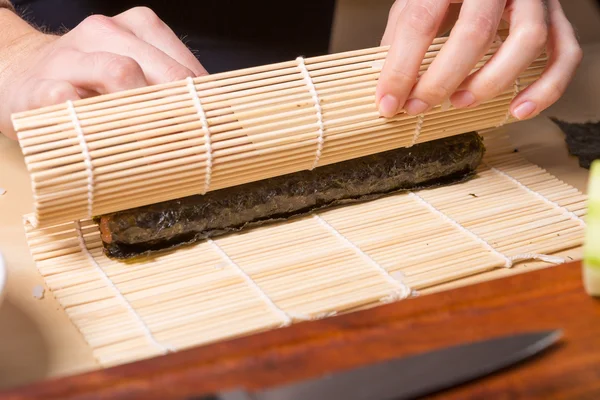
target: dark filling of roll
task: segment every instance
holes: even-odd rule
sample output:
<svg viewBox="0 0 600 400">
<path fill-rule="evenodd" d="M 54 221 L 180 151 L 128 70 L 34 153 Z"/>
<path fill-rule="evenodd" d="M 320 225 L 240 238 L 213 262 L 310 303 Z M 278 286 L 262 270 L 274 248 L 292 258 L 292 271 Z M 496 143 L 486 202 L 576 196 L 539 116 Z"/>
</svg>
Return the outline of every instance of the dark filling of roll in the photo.
<svg viewBox="0 0 600 400">
<path fill-rule="evenodd" d="M 371 200 L 400 191 L 415 190 L 460 182 L 472 176 L 484 155 L 485 150 L 482 139 L 477 133 L 472 132 L 415 145 L 410 148 L 402 148 L 319 167 L 312 171 L 307 170 L 210 192 L 205 195 L 196 195 L 95 217 L 100 228 L 105 254 L 111 258 L 126 259 L 147 255 L 153 252 L 196 242 L 208 238 L 268 223 L 305 215 L 315 210 L 355 202 Z"/>
</svg>

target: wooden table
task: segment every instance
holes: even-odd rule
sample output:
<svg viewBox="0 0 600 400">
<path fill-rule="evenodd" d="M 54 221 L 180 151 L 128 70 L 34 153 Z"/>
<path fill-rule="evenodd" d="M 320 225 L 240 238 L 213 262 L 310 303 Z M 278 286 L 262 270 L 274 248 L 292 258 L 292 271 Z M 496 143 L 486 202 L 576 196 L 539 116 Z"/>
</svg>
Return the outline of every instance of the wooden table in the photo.
<svg viewBox="0 0 600 400">
<path fill-rule="evenodd" d="M 33 297 L 32 292 L 35 286 L 44 284 L 31 259 L 25 240 L 21 216 L 32 211 L 32 199 L 29 178 L 17 143 L 0 136 L 0 187 L 8 191 L 0 197 L 0 250 L 5 256 L 9 270 L 7 299 L 0 306 L 0 389 L 31 383 L 44 379 L 78 373 L 98 368 L 86 343 L 49 292 L 40 300 Z M 551 173 L 584 192 L 587 184 L 587 171 L 579 168 L 576 159 L 568 155 L 561 131 L 544 116 L 533 120 L 510 125 L 505 128 L 512 138 L 516 147 L 531 161 L 545 168 Z M 544 114 L 572 120 L 584 120 L 600 117 L 600 79 L 595 68 L 600 58 L 600 44 L 589 46 L 585 49 L 586 57 L 575 80 L 563 98 Z M 499 270 L 485 276 L 490 279 L 502 276 L 507 270 Z M 471 283 L 468 279 L 461 284 Z"/>
<path fill-rule="evenodd" d="M 81 375 L 41 383 L 0 394 L 0 400 L 49 399 L 73 400 L 78 399 L 189 399 L 193 396 L 236 387 L 260 389 L 384 360 L 494 336 L 529 331 L 563 329 L 564 336 L 558 345 L 541 356 L 499 373 L 439 394 L 436 399 L 600 399 L 600 299 L 589 298 L 582 286 L 580 263 L 572 263 L 495 280 L 318 321 L 302 323 L 291 327 L 201 347 L 166 356 Z"/>
</svg>

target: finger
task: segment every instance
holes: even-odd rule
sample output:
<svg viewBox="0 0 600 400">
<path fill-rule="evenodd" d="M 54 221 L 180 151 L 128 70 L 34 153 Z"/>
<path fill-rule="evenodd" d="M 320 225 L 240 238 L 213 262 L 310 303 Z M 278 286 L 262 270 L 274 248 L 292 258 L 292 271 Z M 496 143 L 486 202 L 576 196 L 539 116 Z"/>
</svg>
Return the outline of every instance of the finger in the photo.
<svg viewBox="0 0 600 400">
<path fill-rule="evenodd" d="M 451 96 L 450 100 L 454 107 L 459 108 L 474 106 L 499 95 L 513 85 L 515 80 L 542 52 L 547 42 L 548 30 L 544 5 L 541 0 L 513 0 L 510 12 L 510 31 L 507 39 L 489 61 L 479 70 L 467 78 L 459 90 Z"/>
<path fill-rule="evenodd" d="M 30 110 L 58 104 L 63 103 L 69 100 L 75 101 L 81 98 L 78 93 L 74 85 L 66 81 L 49 79 L 44 79 L 35 81 L 34 84 L 29 86 L 29 89 L 27 94 L 17 106 L 20 110 L 14 112 Z"/>
<path fill-rule="evenodd" d="M 111 18 L 122 27 L 128 29 L 140 39 L 152 45 L 166 54 L 179 63 L 192 71 L 196 76 L 205 75 L 208 73 L 198 60 L 187 47 L 176 35 L 167 24 L 165 24 L 150 8 L 144 7 L 135 7 Z"/>
<path fill-rule="evenodd" d="M 381 42 L 381 46 L 387 46 L 391 44 L 397 27 L 396 22 L 400 13 L 408 0 L 397 0 L 392 6 L 389 13 L 386 27 Z M 446 32 L 451 29 L 452 25 L 454 25 L 460 11 L 463 0 L 450 0 L 451 5 L 449 6 L 441 23 L 438 29 L 438 35 Z"/>
<path fill-rule="evenodd" d="M 456 22 L 459 16 L 461 9 L 463 0 L 451 0 L 451 4 L 449 6 L 445 16 L 439 28 L 438 27 L 438 32 L 437 36 L 445 35 L 450 31 Z"/>
<path fill-rule="evenodd" d="M 14 91 L 7 99 L 10 99 L 9 107 L 7 107 L 7 111 L 11 114 L 30 110 L 62 103 L 70 100 L 74 101 L 80 99 L 75 87 L 66 81 L 62 81 L 49 79 L 29 79 L 20 84 L 18 90 Z M 17 137 L 10 119 L 10 115 L 6 115 L 6 118 L 0 118 L 0 131 L 8 137 L 15 140 Z"/>
<path fill-rule="evenodd" d="M 418 72 L 424 57 L 433 40 L 447 8 L 450 0 L 408 0 L 398 17 L 393 40 L 389 50 L 382 70 L 380 74 L 376 92 L 376 101 L 380 114 L 385 117 L 393 117 L 404 104 L 417 78 Z"/>
<path fill-rule="evenodd" d="M 68 49 L 61 49 L 51 60 L 45 68 L 46 75 L 52 79 L 66 81 L 78 88 L 83 89 L 83 92 L 90 91 L 101 94 L 112 93 L 147 86 L 147 82 L 143 71 L 136 61 L 131 58 L 107 52 L 84 53 Z"/>
<path fill-rule="evenodd" d="M 182 80 L 195 74 L 189 69 L 173 59 L 162 51 L 138 38 L 132 32 L 125 29 L 120 26 L 110 18 L 99 15 L 95 15 L 88 18 L 72 31 L 67 34 L 70 38 L 69 42 L 78 50 L 84 52 L 109 52 L 134 59 L 142 69 L 149 84 L 159 84 Z"/>
<path fill-rule="evenodd" d="M 459 86 L 463 82 L 486 53 L 495 38 L 498 26 L 502 17 L 506 0 L 465 0 L 456 25 L 442 49 L 425 73 L 420 77 L 411 94 L 411 98 L 404 107 L 408 114 L 415 115 L 423 113 L 447 99 Z"/>
<path fill-rule="evenodd" d="M 388 46 L 392 43 L 395 33 L 397 25 L 396 22 L 398 19 L 408 0 L 396 0 L 390 9 L 386 26 L 381 42 L 381 46 Z"/>
<path fill-rule="evenodd" d="M 550 30 L 549 35 L 549 51 L 550 55 L 547 67 L 538 80 L 528 87 L 513 100 L 510 110 L 514 117 L 521 120 L 530 118 L 535 116 L 558 100 L 562 95 L 571 81 L 583 57 L 583 52 L 577 40 L 573 27 L 567 19 L 558 0 L 549 0 L 549 9 Z"/>
</svg>

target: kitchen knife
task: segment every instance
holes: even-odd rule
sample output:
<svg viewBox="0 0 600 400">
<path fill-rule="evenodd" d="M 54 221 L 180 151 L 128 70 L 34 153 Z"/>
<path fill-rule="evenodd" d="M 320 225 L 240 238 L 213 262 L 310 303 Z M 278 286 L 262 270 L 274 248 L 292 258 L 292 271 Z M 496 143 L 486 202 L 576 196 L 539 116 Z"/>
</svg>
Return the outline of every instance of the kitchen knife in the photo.
<svg viewBox="0 0 600 400">
<path fill-rule="evenodd" d="M 412 399 L 431 394 L 480 378 L 533 357 L 554 344 L 561 337 L 561 332 L 555 330 L 517 334 L 449 347 L 411 356 L 326 375 L 321 377 L 255 392 L 240 390 L 225 391 L 218 394 L 196 398 L 196 400 L 386 400 Z"/>
</svg>

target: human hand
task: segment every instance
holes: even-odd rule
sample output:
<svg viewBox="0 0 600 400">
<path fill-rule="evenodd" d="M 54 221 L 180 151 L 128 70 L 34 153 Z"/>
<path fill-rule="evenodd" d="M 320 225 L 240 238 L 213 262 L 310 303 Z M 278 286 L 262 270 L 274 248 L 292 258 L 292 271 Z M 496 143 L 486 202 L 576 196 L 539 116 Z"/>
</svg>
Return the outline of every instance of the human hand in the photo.
<svg viewBox="0 0 600 400">
<path fill-rule="evenodd" d="M 0 131 L 14 139 L 15 135 L 9 116 L 13 113 L 92 96 L 184 79 L 189 76 L 199 76 L 207 73 L 198 60 L 167 25 L 148 8 L 136 7 L 113 17 L 97 15 L 89 17 L 71 31 L 62 36 L 52 36 L 38 32 L 25 34 L 5 50 L 3 57 L 12 57 L 4 71 L 10 71 L 0 75 Z"/>
<path fill-rule="evenodd" d="M 380 115 L 391 118 L 403 109 L 410 115 L 418 115 L 449 99 L 455 108 L 473 107 L 493 98 L 512 86 L 517 77 L 546 49 L 549 59 L 548 64 L 540 79 L 517 95 L 510 105 L 510 111 L 514 117 L 520 120 L 534 117 L 558 100 L 571 80 L 582 58 L 582 52 L 572 27 L 557 0 L 397 0 L 390 12 L 387 27 L 381 44 L 391 46 L 378 82 L 376 100 Z M 458 19 L 445 45 L 424 74 L 416 81 L 420 65 L 446 14 L 451 3 L 462 3 Z M 490 48 L 502 19 L 510 24 L 509 36 L 483 68 L 469 76 L 470 72 Z"/>
</svg>

